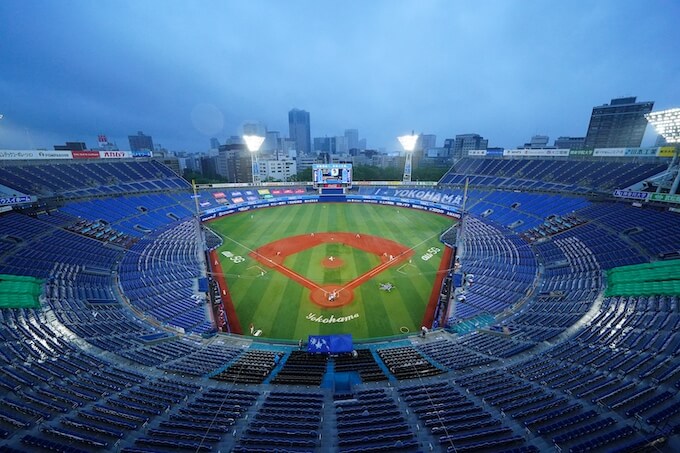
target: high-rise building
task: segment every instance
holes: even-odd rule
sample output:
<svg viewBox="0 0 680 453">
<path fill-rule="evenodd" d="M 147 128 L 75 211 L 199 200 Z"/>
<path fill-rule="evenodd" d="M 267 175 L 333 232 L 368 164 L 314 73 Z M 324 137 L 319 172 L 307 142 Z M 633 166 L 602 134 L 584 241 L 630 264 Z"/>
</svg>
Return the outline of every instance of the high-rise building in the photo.
<svg viewBox="0 0 680 453">
<path fill-rule="evenodd" d="M 243 130 L 243 135 L 256 135 L 266 137 L 267 129 L 266 125 L 261 122 L 247 122 L 249 123 L 244 123 L 242 128 Z"/>
<path fill-rule="evenodd" d="M 289 137 L 295 141 L 298 153 L 303 154 L 310 154 L 312 151 L 310 119 L 310 114 L 306 111 L 295 108 L 290 110 L 288 115 L 289 119 Z"/>
<path fill-rule="evenodd" d="M 417 142 L 415 148 L 417 150 L 426 151 L 431 148 L 436 148 L 436 134 L 419 134 Z"/>
<path fill-rule="evenodd" d="M 348 150 L 359 149 L 359 134 L 358 129 L 346 129 L 344 132 L 346 146 L 347 146 Z"/>
<path fill-rule="evenodd" d="M 522 148 L 529 149 L 543 149 L 548 147 L 549 136 L 543 135 L 535 135 L 531 137 L 530 142 L 524 144 Z"/>
<path fill-rule="evenodd" d="M 473 133 L 469 134 L 457 134 L 452 144 L 450 139 L 445 140 L 445 147 L 452 148 L 451 156 L 455 159 L 458 159 L 465 156 L 468 150 L 485 150 L 488 146 L 488 141 L 478 134 Z"/>
<path fill-rule="evenodd" d="M 131 151 L 154 151 L 154 146 L 152 137 L 145 135 L 142 131 L 138 131 L 138 134 L 129 136 L 128 137 L 129 142 Z"/>
<path fill-rule="evenodd" d="M 265 136 L 265 140 L 261 148 L 262 152 L 273 153 L 279 150 L 279 131 L 267 131 Z"/>
<path fill-rule="evenodd" d="M 236 143 L 235 140 L 227 140 L 232 142 L 220 146 L 216 164 L 216 173 L 227 179 L 228 183 L 247 183 L 252 181 L 252 167 L 251 156 L 244 143 Z"/>
<path fill-rule="evenodd" d="M 647 124 L 644 114 L 652 111 L 654 101 L 636 102 L 636 97 L 614 98 L 610 103 L 599 106 L 593 108 L 585 140 L 585 148 L 640 147 Z"/>
<path fill-rule="evenodd" d="M 210 139 L 210 148 L 213 149 L 218 149 L 220 145 L 219 140 L 216 138 L 214 137 Z"/>
<path fill-rule="evenodd" d="M 331 154 L 347 154 L 349 149 L 347 145 L 346 137 L 344 136 L 337 136 L 333 137 L 333 140 L 331 150 Z"/>
<path fill-rule="evenodd" d="M 329 153 L 331 146 L 331 138 L 327 137 L 315 137 L 313 140 L 313 150 L 316 152 L 324 152 Z"/>
<path fill-rule="evenodd" d="M 63 150 L 72 151 L 81 151 L 89 149 L 85 143 L 86 142 L 65 142 L 65 144 L 63 145 L 54 145 L 54 150 L 60 150 L 65 151 Z"/>
<path fill-rule="evenodd" d="M 555 148 L 562 149 L 583 149 L 585 145 L 585 137 L 576 137 L 560 136 L 555 140 L 554 144 Z"/>
</svg>

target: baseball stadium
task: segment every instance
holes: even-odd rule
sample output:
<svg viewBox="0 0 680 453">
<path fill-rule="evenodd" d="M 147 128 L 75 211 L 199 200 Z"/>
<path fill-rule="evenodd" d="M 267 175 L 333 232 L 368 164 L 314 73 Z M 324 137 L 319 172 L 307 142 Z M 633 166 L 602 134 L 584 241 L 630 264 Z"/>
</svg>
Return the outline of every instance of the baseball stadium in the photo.
<svg viewBox="0 0 680 453">
<path fill-rule="evenodd" d="M 680 220 L 679 169 L 675 146 L 646 148 L 521 150 L 470 153 L 455 162 L 439 181 L 354 181 L 350 164 L 316 164 L 313 180 L 293 183 L 192 184 L 152 155 L 118 151 L 0 151 L 0 360 L 0 452 L 123 452 L 398 452 L 679 451 L 680 445 Z"/>
</svg>

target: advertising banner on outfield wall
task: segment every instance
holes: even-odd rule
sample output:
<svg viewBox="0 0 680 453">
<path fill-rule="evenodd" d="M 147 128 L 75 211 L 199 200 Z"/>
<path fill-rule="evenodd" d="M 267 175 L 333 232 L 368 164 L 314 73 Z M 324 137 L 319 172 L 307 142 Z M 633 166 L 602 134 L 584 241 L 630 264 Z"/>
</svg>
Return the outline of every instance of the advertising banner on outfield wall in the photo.
<svg viewBox="0 0 680 453">
<path fill-rule="evenodd" d="M 613 193 L 614 197 L 621 198 L 633 199 L 641 201 L 646 201 L 651 193 L 646 192 L 627 190 L 616 189 Z"/>
<path fill-rule="evenodd" d="M 487 150 L 468 150 L 467 153 L 468 156 L 473 156 L 477 157 L 486 156 L 487 154 Z"/>
<path fill-rule="evenodd" d="M 319 203 L 319 197 L 297 197 L 283 198 L 276 199 L 260 200 L 241 204 L 237 206 L 232 205 L 218 207 L 206 210 L 200 217 L 203 222 L 211 220 L 238 212 L 245 212 L 256 209 L 280 206 L 313 203 Z M 398 198 L 374 196 L 346 196 L 346 202 L 353 203 L 378 204 L 397 207 L 401 207 L 421 210 L 456 218 L 460 218 L 460 213 L 454 208 L 442 206 L 433 203 L 415 200 L 405 200 Z"/>
</svg>

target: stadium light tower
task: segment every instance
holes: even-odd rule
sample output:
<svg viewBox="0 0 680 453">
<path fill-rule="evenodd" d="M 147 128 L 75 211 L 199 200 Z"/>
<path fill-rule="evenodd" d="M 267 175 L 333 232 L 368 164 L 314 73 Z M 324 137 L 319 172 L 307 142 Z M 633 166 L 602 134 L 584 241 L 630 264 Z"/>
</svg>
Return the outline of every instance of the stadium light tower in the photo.
<svg viewBox="0 0 680 453">
<path fill-rule="evenodd" d="M 419 136 L 413 132 L 409 135 L 398 136 L 398 139 L 401 145 L 405 152 L 405 161 L 403 177 L 403 182 L 411 182 L 412 164 L 412 156 Z"/>
<path fill-rule="evenodd" d="M 252 181 L 253 185 L 259 185 L 261 181 L 260 180 L 260 175 L 258 162 L 257 157 L 257 153 L 259 150 L 265 139 L 266 138 L 261 136 L 255 135 L 244 135 L 243 138 L 250 153 L 251 153 L 252 175 Z"/>
<path fill-rule="evenodd" d="M 647 121 L 652 124 L 657 132 L 665 139 L 667 143 L 677 146 L 680 142 L 680 108 L 669 109 L 645 114 Z M 680 186 L 680 165 L 677 164 L 678 156 L 676 151 L 666 173 L 674 179 L 668 192 L 671 194 L 677 194 Z M 657 192 L 661 192 L 661 183 L 657 188 Z"/>
<path fill-rule="evenodd" d="M 680 107 L 671 109 L 645 114 L 645 118 L 653 125 L 658 134 L 662 135 L 668 143 L 680 143 Z"/>
</svg>

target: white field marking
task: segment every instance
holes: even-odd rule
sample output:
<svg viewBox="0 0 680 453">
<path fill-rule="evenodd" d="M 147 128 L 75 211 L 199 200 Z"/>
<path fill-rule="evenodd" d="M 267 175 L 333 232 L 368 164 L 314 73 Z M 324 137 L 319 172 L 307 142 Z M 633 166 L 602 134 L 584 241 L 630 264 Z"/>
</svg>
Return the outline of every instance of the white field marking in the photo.
<svg viewBox="0 0 680 453">
<path fill-rule="evenodd" d="M 244 244 L 229 236 L 224 235 L 224 238 L 243 248 L 249 252 L 264 258 L 274 266 L 279 268 L 286 269 L 284 266 L 275 263 L 270 259 L 265 258 L 264 256 L 256 252 L 252 249 Z M 318 290 L 323 288 L 312 281 L 308 279 L 306 280 L 312 283 Z M 284 273 L 286 272 L 281 272 Z"/>
</svg>

